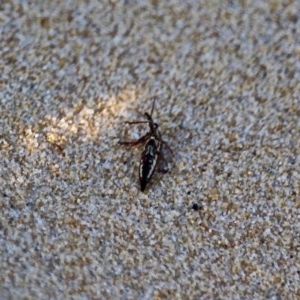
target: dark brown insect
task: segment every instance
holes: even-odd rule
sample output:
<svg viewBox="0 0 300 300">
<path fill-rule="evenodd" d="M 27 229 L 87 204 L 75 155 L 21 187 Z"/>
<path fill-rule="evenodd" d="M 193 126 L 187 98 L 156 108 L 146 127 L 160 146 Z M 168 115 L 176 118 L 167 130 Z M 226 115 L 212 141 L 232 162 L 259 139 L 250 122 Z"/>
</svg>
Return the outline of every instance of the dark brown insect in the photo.
<svg viewBox="0 0 300 300">
<path fill-rule="evenodd" d="M 141 191 L 144 191 L 146 186 L 153 174 L 159 157 L 161 156 L 163 158 L 161 151 L 162 144 L 165 144 L 173 155 L 172 151 L 165 141 L 162 140 L 161 134 L 159 130 L 159 125 L 153 121 L 152 116 L 155 104 L 156 97 L 154 98 L 152 106 L 151 113 L 145 113 L 146 121 L 137 121 L 125 122 L 128 124 L 133 124 L 148 123 L 150 131 L 137 140 L 133 141 L 119 141 L 119 144 L 134 146 L 139 144 L 144 143 L 144 149 L 142 153 L 140 162 L 139 171 L 139 177 L 140 181 Z"/>
</svg>

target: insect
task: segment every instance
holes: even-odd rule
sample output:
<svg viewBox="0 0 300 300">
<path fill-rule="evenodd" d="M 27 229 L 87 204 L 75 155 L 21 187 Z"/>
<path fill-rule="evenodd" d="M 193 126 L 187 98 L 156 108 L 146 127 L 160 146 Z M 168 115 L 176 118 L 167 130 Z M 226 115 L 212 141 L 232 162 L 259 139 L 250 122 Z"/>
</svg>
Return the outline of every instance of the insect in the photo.
<svg viewBox="0 0 300 300">
<path fill-rule="evenodd" d="M 144 149 L 141 156 L 139 168 L 139 176 L 141 192 L 145 190 L 146 186 L 153 174 L 159 157 L 164 158 L 161 152 L 161 149 L 163 144 L 167 146 L 173 156 L 173 153 L 171 149 L 165 141 L 163 140 L 160 132 L 158 123 L 153 121 L 152 116 L 155 104 L 156 98 L 154 98 L 152 106 L 151 113 L 144 112 L 144 115 L 147 120 L 143 121 L 130 121 L 125 123 L 129 124 L 133 124 L 148 123 L 149 127 L 149 132 L 137 140 L 133 141 L 119 141 L 119 144 L 134 146 L 139 144 L 144 143 Z"/>
</svg>

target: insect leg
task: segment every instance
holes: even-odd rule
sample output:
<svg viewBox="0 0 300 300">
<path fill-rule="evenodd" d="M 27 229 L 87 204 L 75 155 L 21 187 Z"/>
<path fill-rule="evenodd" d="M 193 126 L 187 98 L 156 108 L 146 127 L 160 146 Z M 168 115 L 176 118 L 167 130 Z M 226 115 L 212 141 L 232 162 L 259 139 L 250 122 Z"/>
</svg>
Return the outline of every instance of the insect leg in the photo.
<svg viewBox="0 0 300 300">
<path fill-rule="evenodd" d="M 158 166 L 157 169 L 158 172 L 161 173 L 165 174 L 169 172 L 168 162 L 167 160 L 163 154 L 164 153 L 160 151 L 158 152 L 159 156 L 159 160 L 163 160 L 165 165 L 168 167 L 166 167 Z"/>
<path fill-rule="evenodd" d="M 128 145 L 133 146 L 137 145 L 146 141 L 148 137 L 148 134 L 147 134 L 143 136 L 137 140 L 133 141 L 120 141 L 117 143 L 124 145 Z"/>
<path fill-rule="evenodd" d="M 173 151 L 169 145 L 168 144 L 168 143 L 162 140 L 162 142 L 168 149 L 174 158 L 174 155 Z"/>
<path fill-rule="evenodd" d="M 150 123 L 148 122 L 150 121 L 127 121 L 124 123 L 132 125 L 133 124 Z"/>
</svg>

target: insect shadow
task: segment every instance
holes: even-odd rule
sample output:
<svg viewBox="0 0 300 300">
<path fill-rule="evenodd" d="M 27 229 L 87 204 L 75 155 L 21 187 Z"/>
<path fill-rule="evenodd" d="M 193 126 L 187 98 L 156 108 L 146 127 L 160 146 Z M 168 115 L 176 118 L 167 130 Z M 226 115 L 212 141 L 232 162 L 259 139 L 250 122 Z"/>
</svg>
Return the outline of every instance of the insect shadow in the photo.
<svg viewBox="0 0 300 300">
<path fill-rule="evenodd" d="M 135 146 L 140 144 L 144 144 L 144 149 L 141 156 L 139 168 L 139 173 L 140 187 L 141 191 L 144 191 L 156 168 L 159 159 L 161 159 L 167 163 L 166 159 L 163 154 L 163 146 L 166 146 L 170 153 L 174 156 L 173 152 L 169 145 L 163 140 L 160 132 L 158 123 L 154 122 L 152 116 L 154 109 L 156 97 L 154 97 L 150 114 L 146 112 L 144 114 L 146 120 L 142 121 L 128 121 L 124 123 L 131 125 L 145 123 L 149 125 L 149 131 L 145 135 L 140 138 L 136 140 L 130 141 L 119 141 L 119 144 L 131 146 Z M 168 172 L 168 169 L 163 169 L 159 170 L 165 173 Z"/>
</svg>

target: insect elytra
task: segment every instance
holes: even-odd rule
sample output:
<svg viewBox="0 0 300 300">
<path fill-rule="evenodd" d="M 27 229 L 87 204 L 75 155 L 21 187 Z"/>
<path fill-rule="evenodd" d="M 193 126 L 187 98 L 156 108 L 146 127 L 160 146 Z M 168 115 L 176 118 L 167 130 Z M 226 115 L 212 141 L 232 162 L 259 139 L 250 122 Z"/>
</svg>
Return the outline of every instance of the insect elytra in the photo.
<svg viewBox="0 0 300 300">
<path fill-rule="evenodd" d="M 135 121 L 125 122 L 128 124 L 133 124 L 148 123 L 149 127 L 149 132 L 137 140 L 133 141 L 119 141 L 119 144 L 134 146 L 139 144 L 144 143 L 144 148 L 141 156 L 139 168 L 139 173 L 140 187 L 141 191 L 145 190 L 147 184 L 151 178 L 154 172 L 158 160 L 161 155 L 162 157 L 161 150 L 162 144 L 166 144 L 169 149 L 169 146 L 162 139 L 161 134 L 159 130 L 159 126 L 158 123 L 154 122 L 152 118 L 156 98 L 154 98 L 151 111 L 150 115 L 147 111 L 144 115 L 147 120 L 145 121 Z"/>
</svg>

